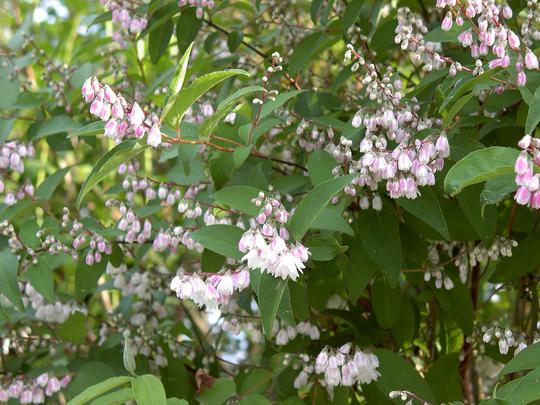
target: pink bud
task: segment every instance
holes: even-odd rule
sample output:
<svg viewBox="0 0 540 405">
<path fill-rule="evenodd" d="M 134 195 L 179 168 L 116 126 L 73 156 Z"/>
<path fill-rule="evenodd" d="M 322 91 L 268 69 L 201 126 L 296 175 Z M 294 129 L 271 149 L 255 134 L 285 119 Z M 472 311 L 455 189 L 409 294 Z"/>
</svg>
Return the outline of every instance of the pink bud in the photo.
<svg viewBox="0 0 540 405">
<path fill-rule="evenodd" d="M 448 12 L 443 20 L 441 27 L 444 31 L 449 31 L 452 27 L 453 22 L 452 18 L 452 14 L 449 12 Z"/>
<path fill-rule="evenodd" d="M 517 73 L 516 84 L 520 87 L 526 86 L 525 85 L 527 80 L 526 75 L 523 71 L 521 71 Z"/>
<path fill-rule="evenodd" d="M 523 205 L 527 205 L 529 202 L 531 198 L 531 192 L 525 187 L 520 187 L 517 191 L 514 197 L 517 203 Z"/>
<path fill-rule="evenodd" d="M 105 100 L 110 103 L 113 104 L 116 102 L 117 98 L 117 97 L 113 90 L 107 85 L 106 84 L 104 88 L 105 92 Z"/>
<path fill-rule="evenodd" d="M 158 147 L 161 143 L 162 138 L 160 129 L 158 125 L 154 124 L 151 128 L 148 135 L 147 140 L 147 144 L 153 147 Z"/>
<path fill-rule="evenodd" d="M 134 127 L 141 126 L 145 117 L 143 110 L 141 109 L 139 105 L 135 102 L 132 107 L 132 109 L 130 113 L 130 122 Z"/>
<path fill-rule="evenodd" d="M 537 209 L 539 209 L 540 207 L 540 191 L 535 191 L 537 192 L 534 192 L 531 198 L 530 204 L 532 208 Z"/>
<path fill-rule="evenodd" d="M 539 65 L 537 56 L 529 49 L 527 47 L 526 54 L 524 59 L 525 63 L 525 66 L 529 69 L 538 69 Z"/>
<path fill-rule="evenodd" d="M 111 111 L 113 117 L 119 119 L 123 119 L 124 117 L 124 110 L 120 102 L 118 100 L 117 102 L 113 104 Z"/>
<path fill-rule="evenodd" d="M 530 135 L 525 135 L 518 143 L 518 144 L 520 148 L 525 150 L 529 148 L 532 139 Z"/>
<path fill-rule="evenodd" d="M 527 158 L 527 154 L 523 151 L 516 160 L 515 165 L 515 173 L 522 175 L 529 171 L 529 163 Z"/>
<path fill-rule="evenodd" d="M 518 49 L 520 45 L 520 41 L 518 36 L 511 30 L 508 30 L 508 42 L 511 48 Z"/>
</svg>

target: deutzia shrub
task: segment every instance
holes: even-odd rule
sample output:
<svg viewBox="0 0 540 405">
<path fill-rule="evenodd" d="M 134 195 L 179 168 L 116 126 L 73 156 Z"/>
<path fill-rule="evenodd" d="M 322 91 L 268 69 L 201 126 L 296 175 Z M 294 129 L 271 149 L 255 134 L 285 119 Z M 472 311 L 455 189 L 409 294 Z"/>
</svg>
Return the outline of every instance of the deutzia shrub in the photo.
<svg viewBox="0 0 540 405">
<path fill-rule="evenodd" d="M 14 0 L 0 2 L 0 404 L 268 405 L 335 404 L 532 404 L 540 402 L 540 249 L 539 223 L 540 195 L 540 3 L 536 0 L 257 0 L 45 0 L 37 2 Z"/>
</svg>

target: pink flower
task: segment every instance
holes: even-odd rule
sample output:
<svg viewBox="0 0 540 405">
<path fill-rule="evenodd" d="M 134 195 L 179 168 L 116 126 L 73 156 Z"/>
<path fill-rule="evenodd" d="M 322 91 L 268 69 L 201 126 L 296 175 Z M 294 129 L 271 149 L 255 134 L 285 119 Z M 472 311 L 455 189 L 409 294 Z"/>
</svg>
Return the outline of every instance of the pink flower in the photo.
<svg viewBox="0 0 540 405">
<path fill-rule="evenodd" d="M 525 58 L 524 57 L 525 66 L 529 69 L 538 69 L 539 65 L 537 56 L 529 49 L 527 47 Z"/>
<path fill-rule="evenodd" d="M 441 27 L 443 31 L 449 31 L 452 27 L 453 22 L 452 18 L 452 14 L 449 12 L 448 12 L 443 20 Z"/>
<path fill-rule="evenodd" d="M 510 46 L 511 47 L 515 49 L 519 49 L 520 43 L 519 37 L 511 30 L 508 30 L 508 42 Z"/>
<path fill-rule="evenodd" d="M 531 192 L 525 187 L 520 187 L 517 191 L 514 197 L 517 203 L 523 205 L 527 205 L 529 202 L 531 198 Z"/>
<path fill-rule="evenodd" d="M 529 165 L 526 153 L 521 153 L 517 159 L 516 158 L 515 167 L 515 171 L 517 174 L 522 175 L 529 171 Z"/>
<path fill-rule="evenodd" d="M 521 87 L 525 86 L 527 78 L 526 79 L 526 74 L 522 71 L 521 71 L 517 73 L 516 84 L 520 87 Z"/>
<path fill-rule="evenodd" d="M 162 136 L 161 135 L 161 131 L 158 125 L 154 124 L 151 128 L 148 135 L 147 140 L 147 144 L 153 147 L 156 147 L 160 145 Z"/>
<path fill-rule="evenodd" d="M 130 113 L 130 122 L 132 126 L 136 127 L 141 126 L 145 117 L 143 110 L 141 109 L 139 105 L 135 102 L 132 107 L 132 109 Z"/>
</svg>

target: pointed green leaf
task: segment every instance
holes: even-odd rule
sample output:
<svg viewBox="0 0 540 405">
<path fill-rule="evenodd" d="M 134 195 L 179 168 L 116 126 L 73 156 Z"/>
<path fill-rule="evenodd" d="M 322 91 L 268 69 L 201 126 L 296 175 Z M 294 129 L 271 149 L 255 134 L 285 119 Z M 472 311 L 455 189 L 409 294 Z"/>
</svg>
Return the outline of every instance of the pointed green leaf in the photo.
<svg viewBox="0 0 540 405">
<path fill-rule="evenodd" d="M 9 301 L 21 311 L 24 311 L 24 306 L 18 284 L 17 280 L 18 260 L 16 256 L 9 250 L 2 250 L 0 253 L 0 293 L 6 297 Z"/>
<path fill-rule="evenodd" d="M 216 253 L 239 260 L 243 255 L 238 249 L 238 243 L 244 232 L 242 229 L 234 226 L 222 224 L 217 224 L 204 227 L 192 232 L 191 237 L 206 248 Z"/>
<path fill-rule="evenodd" d="M 82 405 L 106 393 L 107 392 L 119 387 L 132 381 L 133 378 L 128 376 L 120 376 L 118 377 L 113 377 L 99 383 L 91 386 L 86 389 L 70 401 L 69 401 L 67 405 Z"/>
<path fill-rule="evenodd" d="M 132 387 L 134 395 L 138 405 L 167 405 L 167 400 L 165 390 L 161 381 L 155 376 L 151 374 L 145 374 L 132 380 Z"/>
<path fill-rule="evenodd" d="M 449 170 L 444 181 L 444 188 L 446 192 L 452 195 L 458 194 L 462 189 L 470 185 L 482 182 L 509 173 L 513 173 L 515 161 L 520 153 L 517 149 L 495 146 L 471 152 L 453 166 Z"/>
<path fill-rule="evenodd" d="M 84 197 L 94 186 L 100 182 L 112 171 L 118 168 L 123 163 L 134 158 L 144 151 L 147 147 L 147 145 L 141 144 L 138 140 L 130 139 L 122 142 L 109 151 L 100 159 L 84 182 L 77 198 L 77 207 L 79 207 Z"/>
<path fill-rule="evenodd" d="M 530 104 L 527 116 L 525 127 L 525 134 L 530 134 L 528 135 L 534 136 L 535 129 L 540 121 L 540 85 L 536 90 L 533 97 L 532 101 Z"/>
<path fill-rule="evenodd" d="M 230 70 L 220 71 L 207 74 L 196 79 L 187 87 L 181 90 L 180 91 L 173 105 L 164 117 L 165 123 L 174 128 L 179 126 L 186 111 L 202 96 L 212 88 L 226 79 L 238 75 L 246 77 L 250 76 L 248 72 L 240 69 L 232 69 Z"/>
<path fill-rule="evenodd" d="M 170 110 L 176 100 L 176 98 L 183 86 L 186 75 L 187 70 L 190 56 L 193 45 L 192 42 L 188 47 L 183 56 L 179 62 L 175 72 L 172 78 L 167 92 L 164 101 L 164 106 L 161 115 L 161 121 L 165 117 Z"/>
<path fill-rule="evenodd" d="M 300 241 L 315 220 L 322 212 L 326 208 L 332 197 L 340 191 L 354 179 L 355 175 L 347 175 L 329 180 L 322 183 L 310 191 L 302 200 L 299 204 L 294 214 L 291 219 L 290 228 L 294 236 L 295 240 Z"/>
</svg>

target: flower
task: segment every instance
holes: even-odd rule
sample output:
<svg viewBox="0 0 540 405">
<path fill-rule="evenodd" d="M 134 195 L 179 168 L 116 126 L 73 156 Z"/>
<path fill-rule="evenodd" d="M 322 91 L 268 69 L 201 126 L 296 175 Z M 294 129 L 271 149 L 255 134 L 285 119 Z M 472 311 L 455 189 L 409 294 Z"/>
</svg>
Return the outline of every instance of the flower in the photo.
<svg viewBox="0 0 540 405">
<path fill-rule="evenodd" d="M 161 131 L 158 125 L 154 124 L 151 128 L 148 134 L 147 139 L 147 144 L 153 147 L 158 147 L 161 143 Z"/>
</svg>

